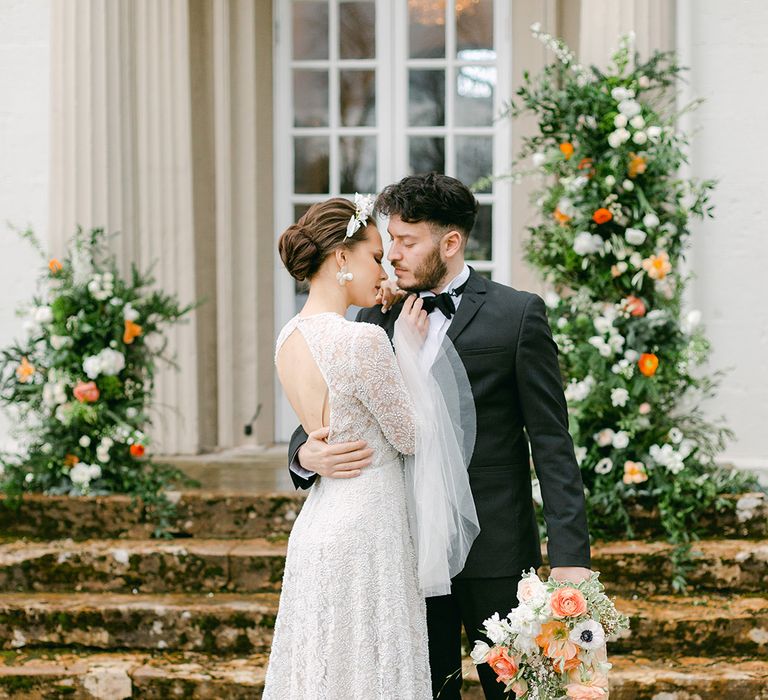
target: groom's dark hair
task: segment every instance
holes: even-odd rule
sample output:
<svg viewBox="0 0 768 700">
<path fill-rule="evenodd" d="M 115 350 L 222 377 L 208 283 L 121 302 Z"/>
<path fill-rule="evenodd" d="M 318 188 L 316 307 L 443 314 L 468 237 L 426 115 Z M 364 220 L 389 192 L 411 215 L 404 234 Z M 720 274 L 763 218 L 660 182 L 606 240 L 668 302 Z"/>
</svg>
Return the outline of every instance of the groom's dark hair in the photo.
<svg viewBox="0 0 768 700">
<path fill-rule="evenodd" d="M 442 232 L 449 230 L 458 230 L 466 241 L 474 225 L 478 210 L 478 203 L 469 188 L 457 179 L 434 172 L 426 174 L 408 176 L 396 183 L 388 186 L 381 192 L 376 201 L 375 208 L 377 212 L 385 216 L 398 215 L 404 222 L 411 223 L 426 222 Z"/>
</svg>

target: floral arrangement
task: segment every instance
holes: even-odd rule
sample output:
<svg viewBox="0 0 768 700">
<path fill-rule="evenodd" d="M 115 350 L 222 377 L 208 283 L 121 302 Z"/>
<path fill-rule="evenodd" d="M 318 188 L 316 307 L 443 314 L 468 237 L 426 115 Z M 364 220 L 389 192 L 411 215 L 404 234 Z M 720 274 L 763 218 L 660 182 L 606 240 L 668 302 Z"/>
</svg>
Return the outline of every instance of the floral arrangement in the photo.
<svg viewBox="0 0 768 700">
<path fill-rule="evenodd" d="M 676 109 L 674 87 L 681 71 L 673 53 L 658 52 L 642 63 L 634 52 L 632 35 L 623 37 L 607 71 L 577 64 L 569 48 L 534 25 L 532 34 L 554 51 L 557 59 L 535 78 L 528 75 L 504 113 L 511 118 L 531 112 L 538 120 L 538 132 L 526 139 L 510 176 L 517 180 L 533 176 L 539 184 L 533 196 L 542 218 L 527 240 L 527 258 L 545 277 L 553 289 L 545 298 L 561 361 L 577 458 L 583 471 L 592 533 L 600 538 L 632 536 L 631 503 L 658 511 L 663 529 L 670 541 L 684 541 L 695 533 L 699 514 L 708 508 L 725 506 L 721 494 L 758 488 L 751 477 L 717 467 L 714 460 L 731 433 L 706 419 L 700 407 L 702 400 L 714 394 L 719 376 L 701 369 L 709 351 L 697 310 L 684 311 L 683 293 L 689 277 L 684 266 L 692 219 L 713 215 L 709 197 L 715 182 L 684 179 L 679 172 L 686 161 L 687 137 L 676 128 L 682 111 Z"/>
<path fill-rule="evenodd" d="M 518 583 L 517 597 L 520 604 L 502 620 L 497 612 L 484 622 L 485 634 L 494 646 L 478 640 L 470 656 L 476 665 L 487 663 L 495 672 L 498 680 L 519 699 L 556 700 L 566 697 L 576 700 L 598 700 L 609 697 L 607 674 L 612 665 L 607 660 L 606 639 L 629 627 L 628 618 L 618 612 L 610 599 L 605 595 L 597 572 L 593 572 L 590 578 L 577 584 L 556 581 L 550 577 L 545 584 L 532 568 Z"/>
<path fill-rule="evenodd" d="M 194 306 L 181 306 L 173 296 L 149 288 L 155 281 L 132 265 L 130 280 L 120 278 L 115 258 L 106 254 L 108 241 L 102 229 L 89 232 L 78 231 L 65 260 L 50 259 L 39 282 L 38 292 L 27 306 L 19 310 L 26 338 L 0 351 L 0 401 L 12 418 L 15 442 L 0 453 L 0 489 L 12 504 L 26 491 L 76 495 L 118 492 L 136 495 L 160 526 L 172 509 L 162 491 L 171 481 L 189 481 L 176 469 L 152 461 L 147 430 L 152 405 L 153 383 L 157 360 L 172 361 L 164 355 L 166 345 L 160 331 L 166 325 L 180 321 Z M 29 230 L 22 235 L 45 257 L 45 251 Z"/>
</svg>

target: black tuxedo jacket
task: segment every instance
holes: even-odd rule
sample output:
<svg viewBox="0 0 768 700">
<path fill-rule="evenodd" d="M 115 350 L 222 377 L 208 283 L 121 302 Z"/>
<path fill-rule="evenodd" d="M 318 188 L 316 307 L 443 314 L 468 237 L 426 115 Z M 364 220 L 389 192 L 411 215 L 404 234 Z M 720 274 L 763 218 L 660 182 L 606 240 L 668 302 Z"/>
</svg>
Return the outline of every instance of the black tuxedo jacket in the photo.
<svg viewBox="0 0 768 700">
<path fill-rule="evenodd" d="M 539 296 L 489 281 L 472 270 L 458 308 L 447 332 L 465 366 L 472 389 L 477 415 L 477 440 L 468 472 L 481 530 L 469 554 L 464 570 L 457 578 L 487 578 L 519 576 L 522 570 L 541 565 L 540 545 L 533 505 L 529 449 L 541 488 L 548 538 L 548 555 L 551 566 L 590 566 L 590 551 L 582 480 L 568 429 L 568 418 L 558 361 L 558 352 L 550 331 L 543 301 Z M 379 307 L 360 310 L 357 320 L 382 326 L 391 337 L 402 305 L 397 305 L 384 315 Z M 291 460 L 307 437 L 301 426 L 293 435 L 290 448 Z M 290 472 L 297 488 L 308 488 L 313 482 Z"/>
</svg>

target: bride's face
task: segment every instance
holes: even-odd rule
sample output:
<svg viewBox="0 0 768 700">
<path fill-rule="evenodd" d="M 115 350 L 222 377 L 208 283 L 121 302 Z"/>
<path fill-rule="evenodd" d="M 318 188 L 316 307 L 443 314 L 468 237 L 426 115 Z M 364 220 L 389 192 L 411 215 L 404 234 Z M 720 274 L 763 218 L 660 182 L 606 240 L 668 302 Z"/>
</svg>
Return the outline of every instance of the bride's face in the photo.
<svg viewBox="0 0 768 700">
<path fill-rule="evenodd" d="M 349 304 L 363 307 L 371 307 L 377 303 L 376 298 L 382 281 L 388 279 L 382 264 L 384 254 L 381 236 L 375 225 L 369 224 L 366 229 L 366 239 L 353 247 L 347 254 L 347 270 L 353 274 L 353 280 L 346 283 Z"/>
</svg>

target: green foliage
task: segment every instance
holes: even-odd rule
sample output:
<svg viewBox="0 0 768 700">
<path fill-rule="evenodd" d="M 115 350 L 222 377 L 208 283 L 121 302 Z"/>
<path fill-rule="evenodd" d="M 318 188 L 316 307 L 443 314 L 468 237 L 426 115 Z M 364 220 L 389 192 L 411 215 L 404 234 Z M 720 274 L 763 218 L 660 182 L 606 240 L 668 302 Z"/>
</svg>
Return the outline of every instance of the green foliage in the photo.
<svg viewBox="0 0 768 700">
<path fill-rule="evenodd" d="M 115 258 L 108 253 L 108 238 L 103 230 L 77 231 L 64 261 L 51 260 L 40 279 L 36 296 L 18 314 L 24 318 L 25 337 L 0 351 L 0 402 L 11 415 L 16 441 L 14 448 L 0 453 L 0 488 L 11 505 L 17 504 L 25 491 L 67 495 L 127 493 L 142 501 L 146 513 L 163 532 L 174 510 L 163 492 L 173 483 L 191 483 L 182 473 L 147 456 L 150 442 L 145 429 L 150 425 L 155 374 L 158 361 L 173 362 L 165 353 L 166 343 L 161 332 L 169 325 L 182 321 L 195 305 L 182 306 L 174 296 L 152 288 L 155 278 L 132 266 L 129 280 L 121 279 Z M 43 248 L 30 230 L 21 234 L 44 257 Z"/>
<path fill-rule="evenodd" d="M 510 118 L 533 113 L 539 130 L 525 140 L 511 173 L 512 178 L 534 177 L 538 185 L 533 197 L 542 219 L 530 232 L 526 259 L 541 272 L 556 291 L 546 299 L 566 387 L 572 433 L 587 492 L 591 532 L 598 538 L 632 537 L 631 503 L 657 511 L 668 540 L 683 543 L 696 537 L 701 512 L 725 506 L 721 494 L 760 488 L 752 477 L 718 467 L 714 460 L 732 434 L 720 422 L 712 423 L 701 410 L 702 401 L 714 395 L 719 377 L 704 367 L 710 348 L 701 328 L 699 312 L 683 310 L 682 298 L 687 281 L 684 262 L 689 246 L 691 220 L 713 216 L 709 196 L 715 181 L 695 181 L 680 176 L 690 142 L 677 128 L 680 112 L 675 105 L 675 89 L 682 71 L 673 53 L 659 52 L 643 63 L 633 51 L 631 38 L 624 38 L 607 71 L 575 65 L 571 53 L 563 43 L 534 28 L 534 34 L 554 51 L 558 59 L 536 76 L 528 75 L 504 114 Z"/>
</svg>

